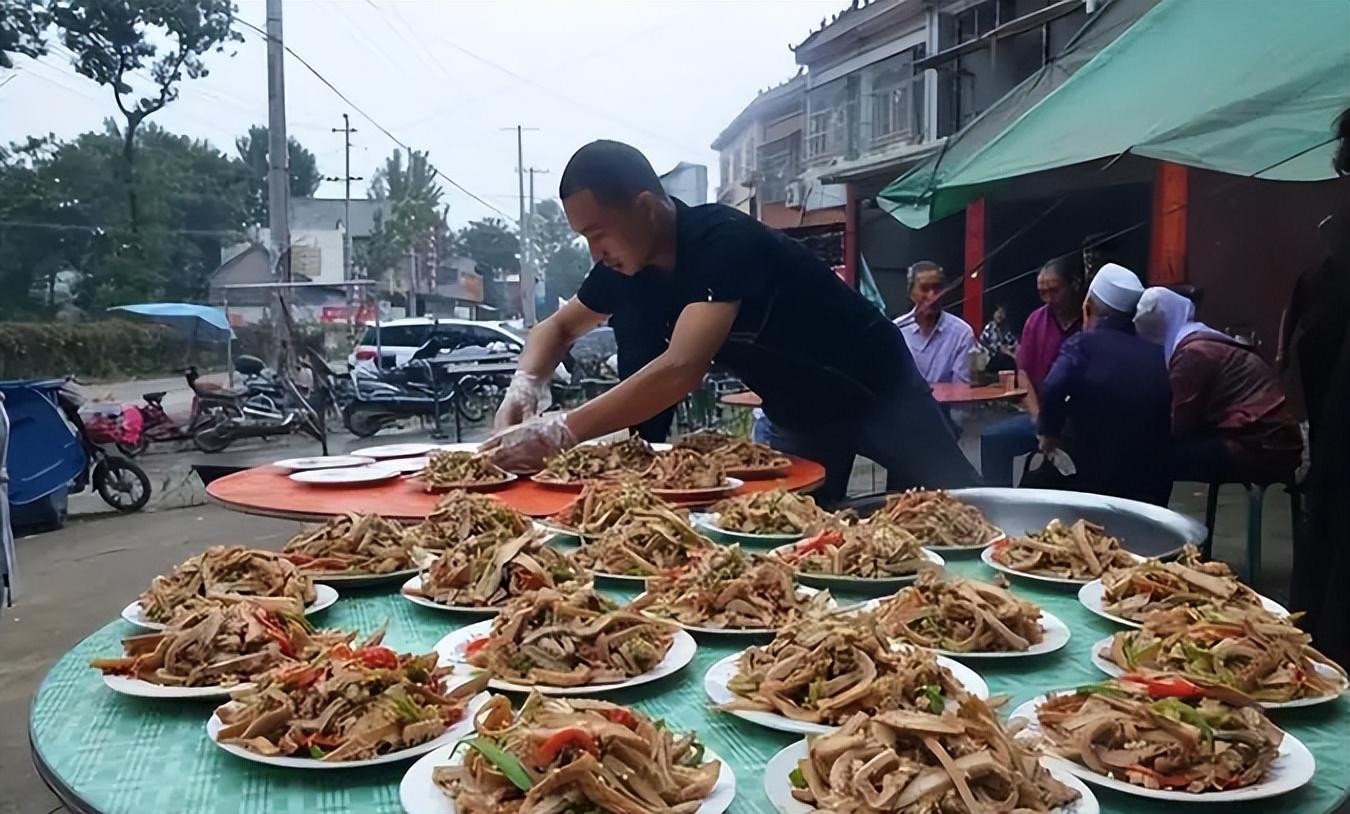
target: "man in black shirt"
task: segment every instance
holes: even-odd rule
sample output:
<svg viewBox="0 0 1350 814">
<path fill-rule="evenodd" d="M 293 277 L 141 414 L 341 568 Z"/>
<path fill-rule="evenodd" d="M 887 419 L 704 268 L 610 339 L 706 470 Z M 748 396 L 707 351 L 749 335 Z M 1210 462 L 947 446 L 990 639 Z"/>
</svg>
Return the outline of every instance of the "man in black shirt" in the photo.
<svg viewBox="0 0 1350 814">
<path fill-rule="evenodd" d="M 895 327 L 882 314 L 797 242 L 734 209 L 720 205 L 687 206 L 667 196 L 647 160 L 635 148 L 612 141 L 596 141 L 581 148 L 566 165 L 559 191 L 571 227 L 587 239 L 595 265 L 572 300 L 534 328 L 520 359 L 520 368 L 495 419 L 499 432 L 487 445 L 501 465 L 524 470 L 537 466 L 543 457 L 581 441 L 637 425 L 675 404 L 699 386 L 714 360 L 726 366 L 761 396 L 781 450 L 826 462 L 829 473 L 820 497 L 833 501 L 842 498 L 855 452 L 887 468 L 889 486 L 962 487 L 977 482 Z M 531 418 L 543 399 L 548 374 L 572 342 L 619 309 L 665 346 L 661 353 L 614 389 L 566 414 L 553 414 L 509 430 L 504 429 Z"/>
</svg>

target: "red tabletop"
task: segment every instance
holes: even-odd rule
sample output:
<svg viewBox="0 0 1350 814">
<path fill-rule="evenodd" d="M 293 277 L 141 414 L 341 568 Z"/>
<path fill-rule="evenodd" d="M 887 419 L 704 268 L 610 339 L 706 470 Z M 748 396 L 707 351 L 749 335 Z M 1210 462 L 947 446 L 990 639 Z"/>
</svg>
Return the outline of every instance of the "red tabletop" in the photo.
<svg viewBox="0 0 1350 814">
<path fill-rule="evenodd" d="M 935 400 L 944 404 L 966 404 L 993 401 L 1019 399 L 1026 395 L 1025 389 L 1006 389 L 1000 384 L 977 386 L 959 383 L 938 383 L 930 386 Z M 719 401 L 725 405 L 751 408 L 763 406 L 761 398 L 754 391 L 743 391 L 722 396 Z"/>
<path fill-rule="evenodd" d="M 269 465 L 234 473 L 214 480 L 207 487 L 207 495 L 227 508 L 246 513 L 300 520 L 319 520 L 350 511 L 370 512 L 402 520 L 422 520 L 433 510 L 441 495 L 424 491 L 418 481 L 401 478 L 369 486 L 353 487 L 314 486 L 291 481 L 283 470 Z M 555 514 L 574 500 L 577 493 L 543 486 L 523 478 L 508 486 L 489 493 L 526 515 L 540 517 Z M 794 462 L 788 474 L 780 478 L 748 480 L 737 494 L 781 488 L 804 492 L 815 487 L 824 481 L 825 469 L 816 462 L 790 456 Z"/>
</svg>

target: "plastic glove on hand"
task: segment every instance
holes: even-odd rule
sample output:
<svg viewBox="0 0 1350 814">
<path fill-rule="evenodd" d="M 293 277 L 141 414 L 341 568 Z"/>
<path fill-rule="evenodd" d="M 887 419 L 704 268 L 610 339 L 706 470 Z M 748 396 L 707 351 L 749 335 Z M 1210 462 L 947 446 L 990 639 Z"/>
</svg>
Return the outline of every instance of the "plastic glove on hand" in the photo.
<svg viewBox="0 0 1350 814">
<path fill-rule="evenodd" d="M 483 443 L 480 449 L 488 454 L 496 465 L 510 472 L 518 474 L 538 472 L 542 467 L 545 459 L 558 452 L 576 446 L 577 440 L 567 424 L 565 413 L 556 412 L 499 432 Z"/>
<path fill-rule="evenodd" d="M 494 430 L 500 431 L 535 417 L 552 405 L 549 379 L 518 370 L 514 374 L 494 418 Z"/>
</svg>

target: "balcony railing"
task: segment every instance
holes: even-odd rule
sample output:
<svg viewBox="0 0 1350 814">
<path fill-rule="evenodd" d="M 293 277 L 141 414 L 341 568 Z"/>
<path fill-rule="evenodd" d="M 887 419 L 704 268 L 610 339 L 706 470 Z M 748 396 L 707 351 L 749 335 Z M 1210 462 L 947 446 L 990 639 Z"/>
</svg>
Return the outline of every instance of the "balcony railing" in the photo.
<svg viewBox="0 0 1350 814">
<path fill-rule="evenodd" d="M 880 89 L 871 94 L 871 121 L 870 144 L 875 148 L 899 142 L 917 143 L 923 139 L 923 75 L 905 81 L 901 85 Z"/>
</svg>

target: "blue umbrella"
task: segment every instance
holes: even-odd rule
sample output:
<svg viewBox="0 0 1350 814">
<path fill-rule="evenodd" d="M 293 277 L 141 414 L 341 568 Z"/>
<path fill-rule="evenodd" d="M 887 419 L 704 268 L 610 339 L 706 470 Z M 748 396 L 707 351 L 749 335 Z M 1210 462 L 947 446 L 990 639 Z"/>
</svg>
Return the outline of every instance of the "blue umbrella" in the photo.
<svg viewBox="0 0 1350 814">
<path fill-rule="evenodd" d="M 149 303 L 110 307 L 109 311 L 124 311 L 144 316 L 173 327 L 187 338 L 195 339 L 199 337 L 215 341 L 225 341 L 234 337 L 234 333 L 222 309 L 210 306 L 182 303 Z"/>
</svg>

